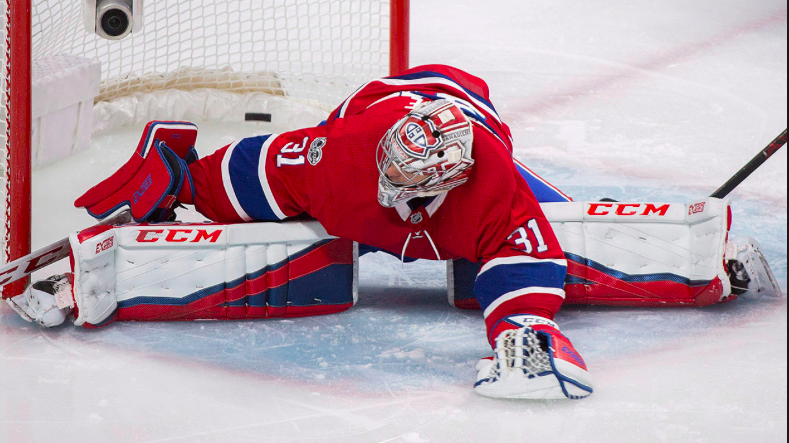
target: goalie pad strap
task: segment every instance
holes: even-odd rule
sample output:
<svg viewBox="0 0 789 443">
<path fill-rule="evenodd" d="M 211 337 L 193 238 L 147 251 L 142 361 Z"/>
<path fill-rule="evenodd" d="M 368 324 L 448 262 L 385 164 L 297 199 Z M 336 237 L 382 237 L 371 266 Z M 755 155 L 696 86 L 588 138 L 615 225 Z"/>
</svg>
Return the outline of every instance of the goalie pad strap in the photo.
<svg viewBox="0 0 789 443">
<path fill-rule="evenodd" d="M 704 306 L 720 302 L 732 293 L 724 261 L 725 249 L 730 222 L 729 200 L 709 199 L 688 204 L 664 203 L 592 202 L 550 203 L 541 205 L 565 253 L 568 263 L 568 273 L 565 283 L 566 303 L 630 306 Z M 448 266 L 449 302 L 455 306 L 468 309 L 478 308 L 468 273 L 479 272 L 480 265 L 464 261 L 456 261 Z"/>
<path fill-rule="evenodd" d="M 114 320 L 164 321 L 210 319 L 244 319 L 307 316 L 347 311 L 356 301 L 355 248 L 353 242 L 330 237 L 317 222 L 290 222 L 225 225 L 203 224 L 132 225 L 71 235 L 71 241 L 77 326 L 102 326 Z"/>
</svg>

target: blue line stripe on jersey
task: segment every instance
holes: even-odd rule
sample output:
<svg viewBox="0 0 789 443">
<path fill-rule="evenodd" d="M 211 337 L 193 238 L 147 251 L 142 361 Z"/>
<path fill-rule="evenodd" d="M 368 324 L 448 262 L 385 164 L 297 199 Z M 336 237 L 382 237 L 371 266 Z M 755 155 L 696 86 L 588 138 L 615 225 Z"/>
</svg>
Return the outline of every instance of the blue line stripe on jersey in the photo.
<svg viewBox="0 0 789 443">
<path fill-rule="evenodd" d="M 233 189 L 239 203 L 244 210 L 254 221 L 281 221 L 271 208 L 261 184 L 258 170 L 261 157 L 261 151 L 263 144 L 272 136 L 266 135 L 257 137 L 247 138 L 238 143 L 232 153 L 229 163 L 229 174 Z"/>
<path fill-rule="evenodd" d="M 527 182 L 529 186 L 539 203 L 566 202 L 570 202 L 570 200 L 560 193 L 546 184 L 516 162 L 515 163 L 516 169 Z"/>
<path fill-rule="evenodd" d="M 474 287 L 474 293 L 483 311 L 498 298 L 503 295 L 511 292 L 532 287 L 540 287 L 564 289 L 567 267 L 550 262 L 542 263 L 530 263 L 502 264 L 491 268 L 477 277 Z"/>
</svg>

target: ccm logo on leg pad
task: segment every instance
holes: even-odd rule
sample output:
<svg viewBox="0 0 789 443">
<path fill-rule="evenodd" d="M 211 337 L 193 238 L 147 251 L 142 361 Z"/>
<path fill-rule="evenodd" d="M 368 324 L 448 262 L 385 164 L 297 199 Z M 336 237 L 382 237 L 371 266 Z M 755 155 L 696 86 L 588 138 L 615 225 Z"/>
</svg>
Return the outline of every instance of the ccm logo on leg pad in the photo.
<svg viewBox="0 0 789 443">
<path fill-rule="evenodd" d="M 218 243 L 224 231 L 221 229 L 214 230 L 202 229 L 176 228 L 169 229 L 151 229 L 139 230 L 136 240 L 137 243 L 155 243 L 159 242 L 166 243 Z"/>
<path fill-rule="evenodd" d="M 621 216 L 645 216 L 656 215 L 662 217 L 666 216 L 670 208 L 671 204 L 665 204 L 660 206 L 653 204 L 646 204 L 610 203 L 590 203 L 587 211 L 587 215 L 594 216 L 616 215 Z"/>
</svg>

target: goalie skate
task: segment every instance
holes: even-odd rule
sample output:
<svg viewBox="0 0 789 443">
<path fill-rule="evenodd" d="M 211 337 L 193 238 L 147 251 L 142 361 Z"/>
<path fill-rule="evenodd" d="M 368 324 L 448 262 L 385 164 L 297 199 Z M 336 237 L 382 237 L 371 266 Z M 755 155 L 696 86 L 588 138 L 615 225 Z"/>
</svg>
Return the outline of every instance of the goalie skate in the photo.
<svg viewBox="0 0 789 443">
<path fill-rule="evenodd" d="M 24 319 L 30 322 L 34 322 L 44 327 L 49 328 L 63 324 L 71 311 L 72 284 L 69 274 L 51 276 L 45 280 L 36 282 L 27 287 L 23 294 L 6 300 L 11 307 Z"/>
<path fill-rule="evenodd" d="M 514 316 L 504 321 L 523 325 L 518 329 L 509 329 L 500 333 L 495 342 L 495 356 L 491 359 L 483 359 L 477 365 L 478 379 L 474 391 L 483 396 L 495 398 L 518 399 L 579 399 L 590 395 L 593 391 L 589 375 L 583 360 L 568 339 L 560 333 L 556 324 L 549 320 L 534 316 Z"/>
<path fill-rule="evenodd" d="M 768 263 L 761 251 L 760 245 L 754 238 L 739 236 L 730 239 L 727 245 L 726 255 L 732 286 L 732 292 L 740 297 L 748 299 L 758 299 L 764 296 L 775 297 L 782 297 L 782 292 Z"/>
</svg>

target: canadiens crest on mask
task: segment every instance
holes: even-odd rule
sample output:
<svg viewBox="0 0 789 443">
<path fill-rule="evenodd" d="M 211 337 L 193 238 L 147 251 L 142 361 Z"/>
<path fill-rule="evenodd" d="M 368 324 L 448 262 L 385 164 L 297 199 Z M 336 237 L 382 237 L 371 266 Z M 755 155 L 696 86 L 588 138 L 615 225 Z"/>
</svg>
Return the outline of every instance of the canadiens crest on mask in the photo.
<svg viewBox="0 0 789 443">
<path fill-rule="evenodd" d="M 436 196 L 465 183 L 468 179 L 474 162 L 472 155 L 474 134 L 472 121 L 454 102 L 444 99 L 427 102 L 409 112 L 389 130 L 379 143 L 376 156 L 379 173 L 379 203 L 385 207 L 394 207 L 397 203 L 417 197 L 427 197 Z"/>
<path fill-rule="evenodd" d="M 424 120 L 412 115 L 403 125 L 399 133 L 399 144 L 402 149 L 412 156 L 418 158 L 427 158 L 431 150 L 435 149 L 442 144 L 441 132 L 436 127 L 432 120 Z"/>
</svg>

